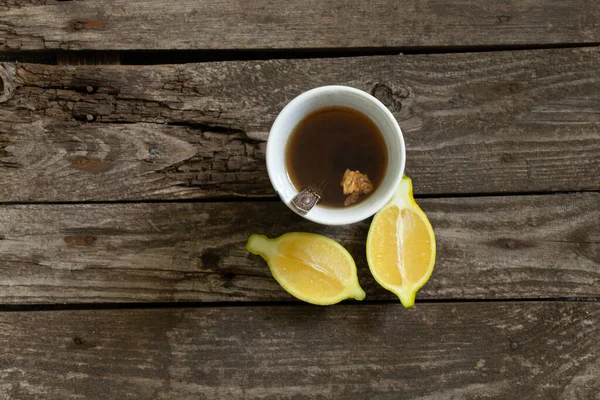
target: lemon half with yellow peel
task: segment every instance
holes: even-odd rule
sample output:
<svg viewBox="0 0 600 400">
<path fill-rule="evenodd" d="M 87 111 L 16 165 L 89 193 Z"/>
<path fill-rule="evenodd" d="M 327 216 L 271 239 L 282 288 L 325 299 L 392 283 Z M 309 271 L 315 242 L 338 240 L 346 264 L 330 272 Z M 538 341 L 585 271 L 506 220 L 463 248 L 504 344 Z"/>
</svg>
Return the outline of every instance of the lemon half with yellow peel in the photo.
<svg viewBox="0 0 600 400">
<path fill-rule="evenodd" d="M 366 250 L 369 267 L 374 278 L 381 286 L 397 295 L 404 306 L 408 308 L 414 305 L 416 293 L 428 280 L 433 272 L 436 255 L 436 243 L 433 229 L 427 217 L 413 199 L 412 180 L 405 175 L 392 199 L 374 216 L 368 235 Z"/>
<path fill-rule="evenodd" d="M 254 254 L 259 255 L 266 260 L 273 276 L 282 287 L 293 296 L 303 301 L 318 305 L 331 305 L 350 298 L 361 300 L 365 298 L 365 293 L 358 282 L 355 262 L 346 249 L 334 240 L 318 234 L 295 232 L 291 232 L 274 239 L 270 239 L 265 236 L 256 234 L 251 235 L 246 245 L 247 250 Z"/>
</svg>

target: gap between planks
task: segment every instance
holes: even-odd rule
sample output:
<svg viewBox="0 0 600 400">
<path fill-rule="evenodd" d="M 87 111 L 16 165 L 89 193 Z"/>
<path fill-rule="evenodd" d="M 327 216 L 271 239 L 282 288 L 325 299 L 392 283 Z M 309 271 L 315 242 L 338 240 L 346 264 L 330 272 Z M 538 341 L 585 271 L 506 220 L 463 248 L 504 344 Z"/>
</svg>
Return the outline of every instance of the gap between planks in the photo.
<svg viewBox="0 0 600 400">
<path fill-rule="evenodd" d="M 0 304 L 0 312 L 44 312 L 90 310 L 125 310 L 148 309 L 168 309 L 205 308 L 262 307 L 312 306 L 310 304 L 297 301 L 260 301 L 240 302 L 231 301 L 227 302 L 167 302 L 145 303 L 97 303 L 33 304 Z M 556 302 L 593 303 L 600 302 L 600 297 L 557 297 L 555 298 L 517 298 L 495 299 L 428 299 L 416 301 L 414 308 L 418 309 L 419 305 L 434 304 L 494 303 L 549 303 Z M 360 302 L 354 301 L 346 301 L 332 306 L 334 307 L 340 305 L 352 307 L 360 307 L 364 305 L 402 305 L 398 300 L 366 300 Z M 322 306 L 313 306 L 318 309 Z"/>
<path fill-rule="evenodd" d="M 116 200 L 114 201 L 60 201 L 38 202 L 0 202 L 0 207 L 7 206 L 53 205 L 83 205 L 88 204 L 92 205 L 133 204 L 150 204 L 205 203 L 239 203 L 262 202 L 280 202 L 279 198 L 272 196 L 267 196 L 257 195 L 244 197 L 236 196 L 225 196 L 221 198 L 169 199 Z M 598 190 L 578 190 L 574 191 L 552 191 L 548 192 L 540 191 L 522 192 L 456 193 L 428 194 L 414 194 L 414 199 L 443 199 L 466 198 L 505 197 L 524 196 L 548 196 L 578 194 L 591 194 L 600 193 Z"/>
<path fill-rule="evenodd" d="M 225 50 L 184 50 L 92 51 L 0 51 L 0 62 L 15 62 L 57 65 L 153 65 L 197 63 L 232 61 L 261 61 L 283 59 L 341 58 L 379 56 L 409 55 L 447 54 L 518 51 L 594 47 L 600 46 L 600 41 L 591 43 L 569 43 L 538 45 L 513 45 L 475 46 L 423 47 L 368 48 L 339 49 L 339 48 L 321 49 Z"/>
</svg>

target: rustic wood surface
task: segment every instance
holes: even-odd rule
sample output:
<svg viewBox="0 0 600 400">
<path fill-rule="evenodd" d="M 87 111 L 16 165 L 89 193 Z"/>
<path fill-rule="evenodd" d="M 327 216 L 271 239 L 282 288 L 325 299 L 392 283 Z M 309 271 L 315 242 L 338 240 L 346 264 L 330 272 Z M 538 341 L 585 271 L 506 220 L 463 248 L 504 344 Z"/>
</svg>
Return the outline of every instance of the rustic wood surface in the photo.
<svg viewBox="0 0 600 400">
<path fill-rule="evenodd" d="M 458 46 L 523 45 L 543 45 L 569 43 L 600 43 L 600 10 L 595 0 L 535 1 L 508 0 L 504 2 L 472 0 L 458 2 L 407 0 L 403 1 L 389 0 L 354 1 L 334 0 L 324 2 L 320 0 L 286 1 L 256 0 L 249 3 L 244 0 L 182 0 L 175 2 L 155 0 L 65 1 L 39 0 L 2 0 L 0 4 L 0 50 L 92 49 L 102 50 L 165 49 L 314 49 L 392 47 L 398 48 Z"/>
<path fill-rule="evenodd" d="M 470 303 L 424 304 L 409 312 L 397 304 L 364 305 L 321 308 L 305 306 L 253 307 L 231 307 L 184 309 L 65 311 L 0 314 L 1 378 L 4 398 L 169 399 L 227 398 L 310 399 L 378 398 L 382 399 L 414 398 L 423 399 L 597 399 L 600 392 L 600 303 L 533 302 L 529 303 Z"/>
<path fill-rule="evenodd" d="M 367 300 L 395 299 L 393 295 L 379 287 L 368 272 L 364 249 L 369 221 L 343 227 L 323 227 L 302 219 L 279 202 L 239 203 L 104 204 L 3 206 L 0 215 L 0 302 L 7 303 L 171 302 L 270 301 L 294 300 L 272 278 L 265 261 L 245 251 L 244 244 L 251 233 L 261 233 L 273 237 L 291 231 L 306 231 L 324 234 L 338 240 L 347 247 L 357 262 L 360 283 L 367 292 Z M 438 242 L 438 258 L 433 277 L 419 294 L 418 299 L 500 299 L 523 298 L 600 298 L 600 193 L 583 194 L 435 199 L 422 199 L 420 203 L 432 222 Z"/>
<path fill-rule="evenodd" d="M 420 399 L 527 399 L 600 400 L 600 9 L 596 0 L 482 1 L 410 0 L 332 1 L 153 0 L 0 0 L 0 399 Z M 418 201 L 431 220 L 437 237 L 437 263 L 430 282 L 418 293 L 416 306 L 409 311 L 373 280 L 366 263 L 364 246 L 370 220 L 343 227 L 318 226 L 297 216 L 276 199 L 266 173 L 264 155 L 269 128 L 283 106 L 302 91 L 328 84 L 345 84 L 373 94 L 389 108 L 403 129 L 408 151 L 406 173 L 413 178 Z M 276 283 L 262 258 L 249 254 L 243 246 L 251 232 L 275 236 L 291 231 L 317 232 L 338 240 L 354 256 L 367 298 L 326 308 L 297 302 Z"/>
<path fill-rule="evenodd" d="M 0 65 L 3 87 L 0 102 L 0 202 L 96 201 L 274 196 L 265 170 L 264 151 L 268 130 L 279 110 L 295 96 L 310 88 L 327 84 L 346 84 L 371 92 L 388 106 L 399 121 L 405 136 L 408 151 L 406 172 L 419 187 L 418 194 L 454 194 L 600 190 L 600 51 L 596 48 L 458 54 L 237 62 L 152 66 L 92 66 L 76 67 L 5 63 Z"/>
</svg>

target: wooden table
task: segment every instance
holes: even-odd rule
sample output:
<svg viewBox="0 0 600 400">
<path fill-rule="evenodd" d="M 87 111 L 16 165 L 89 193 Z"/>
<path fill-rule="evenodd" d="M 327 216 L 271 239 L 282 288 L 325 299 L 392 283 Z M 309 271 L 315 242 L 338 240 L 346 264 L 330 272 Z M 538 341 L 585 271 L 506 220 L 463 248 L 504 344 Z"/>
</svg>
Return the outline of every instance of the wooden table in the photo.
<svg viewBox="0 0 600 400">
<path fill-rule="evenodd" d="M 94 1 L 0 0 L 0 143 L 0 399 L 253 399 L 600 399 L 600 4 L 595 0 L 462 0 L 371 0 L 367 1 L 273 0 L 118 0 Z M 303 91 L 325 84 L 345 84 L 372 93 L 392 111 L 403 129 L 407 146 L 407 174 L 413 178 L 417 199 L 432 221 L 438 241 L 437 268 L 410 311 L 403 308 L 393 295 L 379 287 L 368 272 L 363 248 L 370 220 L 344 227 L 322 227 L 297 217 L 275 198 L 265 170 L 264 150 L 270 124 L 285 104 Z M 295 230 L 322 233 L 341 242 L 355 257 L 367 299 L 324 308 L 295 301 L 273 280 L 264 262 L 243 248 L 251 232 L 273 236 Z"/>
</svg>

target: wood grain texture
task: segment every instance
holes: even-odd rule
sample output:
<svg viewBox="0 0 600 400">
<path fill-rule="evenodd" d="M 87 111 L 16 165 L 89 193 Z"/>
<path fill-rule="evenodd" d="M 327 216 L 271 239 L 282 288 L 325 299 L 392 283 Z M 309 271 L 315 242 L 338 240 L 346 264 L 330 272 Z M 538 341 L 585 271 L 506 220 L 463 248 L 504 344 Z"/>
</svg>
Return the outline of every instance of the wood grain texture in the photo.
<svg viewBox="0 0 600 400">
<path fill-rule="evenodd" d="M 512 0 L 502 2 L 469 0 L 459 2 L 406 0 L 402 1 L 388 0 L 354 1 L 334 0 L 326 2 L 318 0 L 287 1 L 257 0 L 250 3 L 243 0 L 182 0 L 172 3 L 158 0 L 62 1 L 5 0 L 0 2 L 2 17 L 0 24 L 0 50 L 81 49 L 103 50 L 178 49 L 308 49 L 392 47 L 396 48 L 460 46 L 537 45 L 568 43 L 600 43 L 600 11 L 595 0 L 541 1 L 527 2 Z"/>
<path fill-rule="evenodd" d="M 336 239 L 349 250 L 357 263 L 360 283 L 367 293 L 367 300 L 394 300 L 395 296 L 379 287 L 367 268 L 364 249 L 369 221 L 343 227 L 320 226 L 300 218 L 279 202 L 225 203 L 106 204 L 1 206 L 0 214 L 0 302 L 8 304 L 47 303 L 169 302 L 274 301 L 294 300 L 273 279 L 265 262 L 245 250 L 245 242 L 251 233 L 261 233 L 273 237 L 292 231 L 316 232 Z M 535 196 L 429 199 L 419 201 L 436 231 L 438 252 L 436 268 L 430 281 L 418 295 L 416 299 L 600 298 L 600 193 Z"/>
<path fill-rule="evenodd" d="M 324 308 L 301 306 L 134 310 L 74 311 L 0 314 L 0 344 L 4 350 L 0 355 L 0 391 L 8 398 L 165 399 L 254 398 L 315 399 L 366 398 L 389 399 L 538 399 L 595 400 L 600 392 L 600 303 L 535 303 L 471 303 L 425 304 L 409 311 L 398 304 L 339 306 Z"/>
<path fill-rule="evenodd" d="M 233 62 L 154 66 L 52 66 L 3 63 L 0 68 L 4 89 L 0 96 L 0 187 L 0 202 L 21 202 L 211 198 L 225 196 L 273 196 L 264 164 L 264 143 L 273 120 L 286 103 L 307 89 L 328 84 L 347 84 L 374 94 L 392 111 L 403 129 L 408 151 L 406 173 L 414 179 L 419 194 L 478 193 L 589 190 L 600 190 L 600 52 L 598 48 L 411 56 Z"/>
</svg>

